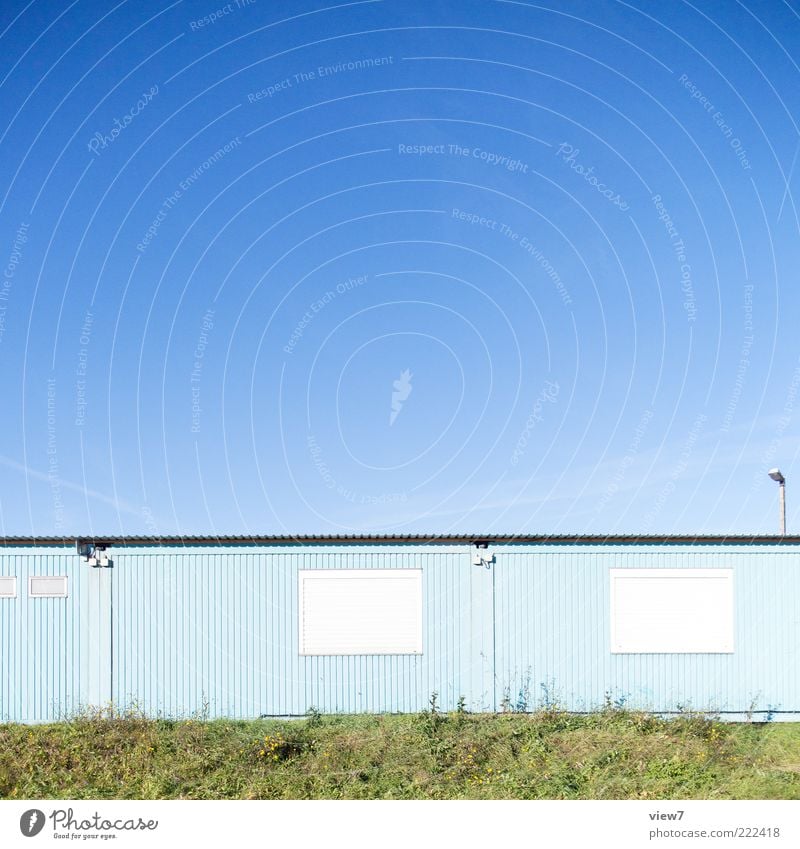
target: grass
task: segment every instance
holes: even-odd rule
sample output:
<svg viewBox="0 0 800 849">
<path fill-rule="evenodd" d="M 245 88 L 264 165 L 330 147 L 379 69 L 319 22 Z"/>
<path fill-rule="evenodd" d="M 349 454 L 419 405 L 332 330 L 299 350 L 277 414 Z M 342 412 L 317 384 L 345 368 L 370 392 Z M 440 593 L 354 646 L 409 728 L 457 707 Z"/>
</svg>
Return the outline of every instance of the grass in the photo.
<svg viewBox="0 0 800 849">
<path fill-rule="evenodd" d="M 37 726 L 0 724 L 0 795 L 4 798 L 176 798 L 199 799 L 233 798 L 592 799 L 800 799 L 800 724 L 725 723 L 690 714 L 671 719 L 617 709 L 609 709 L 583 717 L 554 710 L 491 715 L 429 712 L 416 715 L 323 716 L 314 713 L 302 721 L 150 720 L 134 714 L 79 716 L 65 723 Z"/>
</svg>

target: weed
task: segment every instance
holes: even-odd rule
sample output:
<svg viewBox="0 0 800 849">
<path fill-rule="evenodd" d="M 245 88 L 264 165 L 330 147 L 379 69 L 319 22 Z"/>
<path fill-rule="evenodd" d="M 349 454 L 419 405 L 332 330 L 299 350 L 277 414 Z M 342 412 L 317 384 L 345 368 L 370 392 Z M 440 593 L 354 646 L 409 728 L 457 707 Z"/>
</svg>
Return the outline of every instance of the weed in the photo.
<svg viewBox="0 0 800 849">
<path fill-rule="evenodd" d="M 110 799 L 114 798 L 261 799 L 285 798 L 390 799 L 577 799 L 800 798 L 800 723 L 726 723 L 686 710 L 674 719 L 628 711 L 608 698 L 608 709 L 585 715 L 567 714 L 549 697 L 543 709 L 505 715 L 467 713 L 464 699 L 452 714 L 441 713 L 437 694 L 432 694 L 427 709 L 415 715 L 322 716 L 311 708 L 305 721 L 254 720 L 148 719 L 134 706 L 82 712 L 59 724 L 33 726 L 0 724 L 0 796 L 9 799 Z"/>
<path fill-rule="evenodd" d="M 322 714 L 316 707 L 310 706 L 306 713 L 308 727 L 313 728 L 319 726 L 322 722 Z"/>
<path fill-rule="evenodd" d="M 506 686 L 503 691 L 503 697 L 500 702 L 500 706 L 501 712 L 525 713 L 529 711 L 530 707 L 530 689 L 531 671 L 529 667 L 519 686 L 515 695 L 512 697 L 510 686 Z"/>
<path fill-rule="evenodd" d="M 615 697 L 611 691 L 607 691 L 604 695 L 604 702 L 601 710 L 605 713 L 612 713 L 616 711 L 623 711 L 627 700 L 626 696 L 621 694 Z"/>
<path fill-rule="evenodd" d="M 541 709 L 548 711 L 553 710 L 558 710 L 559 699 L 556 693 L 554 681 L 553 683 L 540 682 L 540 694 L 541 692 L 540 705 Z"/>
<path fill-rule="evenodd" d="M 446 717 L 438 711 L 438 692 L 433 692 L 429 699 L 429 709 L 421 714 L 421 722 L 422 728 L 426 735 L 432 740 L 437 739 L 440 727 L 446 722 Z"/>
<path fill-rule="evenodd" d="M 455 719 L 456 717 L 456 725 L 459 729 L 463 727 L 467 719 L 468 714 L 465 697 L 462 694 L 457 701 Z"/>
<path fill-rule="evenodd" d="M 306 748 L 311 748 L 309 742 L 301 739 L 288 737 L 278 731 L 277 733 L 267 734 L 256 743 L 256 757 L 264 759 L 267 764 L 278 761 L 284 761 L 302 754 Z"/>
<path fill-rule="evenodd" d="M 518 713 L 524 713 L 528 711 L 530 702 L 530 683 L 531 673 L 529 669 L 518 691 L 516 701 L 514 707 L 514 711 Z"/>
</svg>

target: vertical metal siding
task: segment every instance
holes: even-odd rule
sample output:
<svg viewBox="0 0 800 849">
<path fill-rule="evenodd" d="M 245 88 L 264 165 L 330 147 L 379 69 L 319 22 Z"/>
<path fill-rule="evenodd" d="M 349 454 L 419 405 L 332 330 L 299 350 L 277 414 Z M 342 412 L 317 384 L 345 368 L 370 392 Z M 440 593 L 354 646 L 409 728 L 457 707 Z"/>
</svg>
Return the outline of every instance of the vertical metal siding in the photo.
<svg viewBox="0 0 800 849">
<path fill-rule="evenodd" d="M 602 705 L 606 695 L 631 707 L 657 711 L 674 711 L 683 708 L 745 713 L 750 710 L 800 711 L 800 678 L 794 672 L 800 649 L 800 551 L 785 548 L 759 547 L 604 546 L 600 547 L 556 546 L 498 549 L 497 668 L 498 693 L 519 693 L 529 681 L 531 706 L 549 697 L 568 710 L 590 710 Z M 732 568 L 734 572 L 734 652 L 730 654 L 611 654 L 610 643 L 609 568 Z"/>
<path fill-rule="evenodd" d="M 680 708 L 742 712 L 752 709 L 800 712 L 800 677 L 794 673 L 800 647 L 800 546 L 605 545 L 493 546 L 496 562 L 490 569 L 472 565 L 469 546 L 364 545 L 271 547 L 122 548 L 112 551 L 113 569 L 93 569 L 70 549 L 24 548 L 0 551 L 0 574 L 18 578 L 18 598 L 0 601 L 0 720 L 37 721 L 57 719 L 86 704 L 103 704 L 112 698 L 118 707 L 137 705 L 149 714 L 247 717 L 303 714 L 312 706 L 324 712 L 398 712 L 423 710 L 435 691 L 442 709 L 453 709 L 462 695 L 471 711 L 499 709 L 504 703 L 532 709 L 546 700 L 571 710 L 589 710 L 602 705 L 606 694 L 632 707 L 666 712 Z M 423 655 L 299 656 L 297 607 L 298 569 L 420 567 L 423 571 Z M 736 647 L 733 654 L 610 654 L 609 568 L 733 568 Z M 68 599 L 28 599 L 28 576 L 67 574 Z"/>
<path fill-rule="evenodd" d="M 367 545 L 319 550 L 241 550 L 177 552 L 120 550 L 115 553 L 113 637 L 114 700 L 117 705 L 136 705 L 151 714 L 229 716 L 298 715 L 312 708 L 328 712 L 416 711 L 425 708 L 434 691 L 442 708 L 453 709 L 462 695 L 471 709 L 486 710 L 495 706 L 492 666 L 491 571 L 472 568 L 467 547 L 443 550 L 407 546 L 389 551 Z M 423 568 L 423 655 L 300 656 L 299 652 L 298 570 L 339 568 Z"/>
<path fill-rule="evenodd" d="M 771 548 L 651 546 L 495 546 L 496 562 L 490 569 L 472 566 L 470 549 L 407 546 L 395 549 L 361 545 L 344 548 L 180 553 L 120 553 L 115 594 L 114 642 L 115 700 L 121 704 L 135 699 L 148 712 L 177 715 L 207 710 L 211 716 L 297 715 L 313 707 L 326 712 L 405 711 L 424 710 L 433 691 L 444 709 L 453 709 L 462 695 L 471 710 L 493 710 L 504 704 L 530 708 L 549 701 L 571 710 L 590 710 L 602 705 L 606 695 L 633 707 L 665 712 L 686 707 L 742 712 L 752 708 L 800 711 L 800 689 L 791 668 L 800 646 L 800 611 L 798 607 L 798 551 Z M 297 573 L 300 568 L 423 568 L 423 655 L 300 657 L 298 642 Z M 735 654 L 612 655 L 609 648 L 609 568 L 646 566 L 657 568 L 733 568 L 735 585 Z M 169 623 L 184 622 L 183 631 Z"/>
<path fill-rule="evenodd" d="M 0 678 L 0 721 L 40 721 L 55 720 L 75 711 L 80 706 L 83 687 L 80 658 L 83 647 L 80 610 L 82 594 L 82 575 L 76 558 L 72 552 L 42 548 L 38 550 L 8 550 L 0 553 L 0 574 L 17 576 L 17 598 L 0 600 L 0 648 L 2 667 Z M 37 575 L 66 575 L 68 579 L 68 598 L 28 598 L 28 578 Z"/>
</svg>

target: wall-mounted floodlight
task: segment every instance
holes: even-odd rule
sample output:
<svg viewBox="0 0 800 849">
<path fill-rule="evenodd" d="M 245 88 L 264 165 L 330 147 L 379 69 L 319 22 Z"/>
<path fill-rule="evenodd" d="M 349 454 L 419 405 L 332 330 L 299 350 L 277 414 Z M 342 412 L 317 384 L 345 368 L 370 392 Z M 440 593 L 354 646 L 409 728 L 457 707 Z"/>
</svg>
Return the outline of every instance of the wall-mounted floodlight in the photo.
<svg viewBox="0 0 800 849">
<path fill-rule="evenodd" d="M 94 551 L 94 547 L 91 543 L 85 542 L 78 540 L 76 543 L 77 549 L 79 556 L 83 558 L 87 561 L 93 556 Z"/>
<path fill-rule="evenodd" d="M 785 537 L 786 531 L 786 525 L 785 486 L 785 478 L 779 468 L 772 468 L 768 473 L 771 479 L 779 483 L 780 499 L 780 535 Z"/>
<path fill-rule="evenodd" d="M 86 564 L 93 567 L 110 567 L 112 563 L 104 545 L 95 545 L 94 543 L 77 540 L 76 544 L 79 556 L 83 558 Z"/>
<path fill-rule="evenodd" d="M 474 543 L 475 549 L 472 560 L 473 565 L 478 566 L 484 566 L 488 569 L 495 559 L 493 554 L 488 550 L 489 542 L 484 540 L 476 540 Z"/>
</svg>

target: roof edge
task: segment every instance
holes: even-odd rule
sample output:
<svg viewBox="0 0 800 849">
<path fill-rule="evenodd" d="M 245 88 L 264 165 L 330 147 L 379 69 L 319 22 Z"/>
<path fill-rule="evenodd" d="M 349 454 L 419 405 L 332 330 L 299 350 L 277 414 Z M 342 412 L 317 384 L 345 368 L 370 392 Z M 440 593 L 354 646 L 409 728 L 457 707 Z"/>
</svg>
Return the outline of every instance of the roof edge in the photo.
<svg viewBox="0 0 800 849">
<path fill-rule="evenodd" d="M 703 534 L 691 535 L 669 534 L 565 534 L 559 535 L 537 534 L 354 534 L 350 535 L 338 534 L 282 535 L 150 535 L 146 536 L 92 535 L 73 537 L 41 536 L 0 536 L 0 546 L 9 547 L 48 546 L 53 547 L 74 547 L 81 544 L 89 544 L 99 548 L 165 546 L 244 546 L 248 545 L 269 546 L 371 544 L 406 544 L 439 545 L 455 544 L 476 545 L 481 544 L 578 545 L 668 544 L 703 545 L 800 545 L 800 535 L 743 535 Z"/>
</svg>

